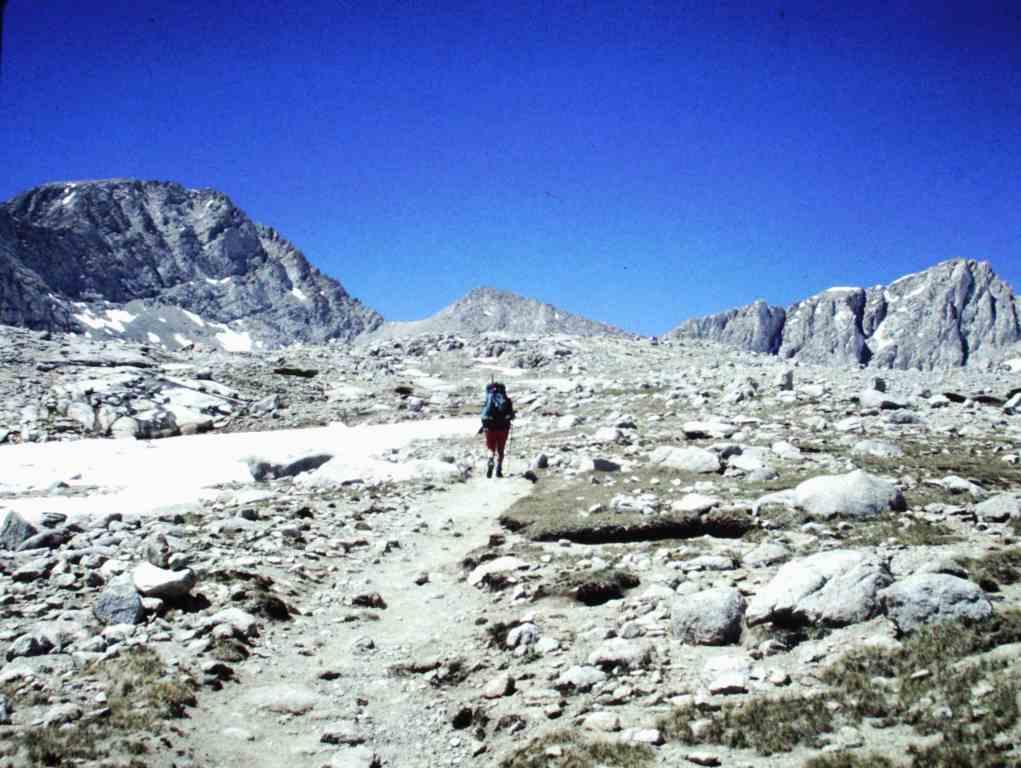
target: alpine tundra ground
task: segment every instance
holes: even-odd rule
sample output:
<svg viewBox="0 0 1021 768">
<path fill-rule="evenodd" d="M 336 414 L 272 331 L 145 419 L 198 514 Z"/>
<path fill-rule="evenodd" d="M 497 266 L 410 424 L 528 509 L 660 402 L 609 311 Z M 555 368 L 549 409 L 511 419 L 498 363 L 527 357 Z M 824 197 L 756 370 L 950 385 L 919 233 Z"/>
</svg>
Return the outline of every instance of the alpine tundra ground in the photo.
<svg viewBox="0 0 1021 768">
<path fill-rule="evenodd" d="M 4 329 L 0 570 L 0 765 L 307 766 L 852 766 L 1017 766 L 1021 581 L 1021 410 L 1011 369 L 901 372 L 798 366 L 695 342 L 653 344 L 646 340 L 435 336 L 350 347 L 308 347 L 264 358 L 199 351 L 172 353 Z M 506 382 L 520 417 L 511 439 L 508 479 L 486 481 L 476 421 L 483 385 L 494 376 Z M 100 437 L 125 418 L 152 441 Z"/>
</svg>

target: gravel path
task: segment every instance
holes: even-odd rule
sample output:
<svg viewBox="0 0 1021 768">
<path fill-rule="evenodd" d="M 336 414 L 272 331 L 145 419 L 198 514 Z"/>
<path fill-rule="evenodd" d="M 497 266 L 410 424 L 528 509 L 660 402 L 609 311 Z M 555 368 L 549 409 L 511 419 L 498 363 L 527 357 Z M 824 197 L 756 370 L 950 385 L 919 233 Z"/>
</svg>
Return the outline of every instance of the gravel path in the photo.
<svg viewBox="0 0 1021 768">
<path fill-rule="evenodd" d="M 515 477 L 498 481 L 474 480 L 433 496 L 417 511 L 428 527 L 395 542 L 400 546 L 380 556 L 373 571 L 346 572 L 344 558 L 337 558 L 336 582 L 325 585 L 319 607 L 289 624 L 270 627 L 259 647 L 267 655 L 261 665 L 247 664 L 240 684 L 230 684 L 218 693 L 204 695 L 193 714 L 183 746 L 192 747 L 199 765 L 208 766 L 306 766 L 369 766 L 375 754 L 387 765 L 416 766 L 455 765 L 470 760 L 477 743 L 467 735 L 453 735 L 449 720 L 462 702 L 450 700 L 443 686 L 429 683 L 430 673 L 392 674 L 394 666 L 465 658 L 469 666 L 485 630 L 474 622 L 488 606 L 487 594 L 461 580 L 460 560 L 472 549 L 485 543 L 500 514 L 531 488 L 527 482 Z M 385 610 L 354 607 L 334 598 L 331 593 L 380 595 L 386 603 Z M 415 584 L 427 572 L 428 583 Z"/>
</svg>

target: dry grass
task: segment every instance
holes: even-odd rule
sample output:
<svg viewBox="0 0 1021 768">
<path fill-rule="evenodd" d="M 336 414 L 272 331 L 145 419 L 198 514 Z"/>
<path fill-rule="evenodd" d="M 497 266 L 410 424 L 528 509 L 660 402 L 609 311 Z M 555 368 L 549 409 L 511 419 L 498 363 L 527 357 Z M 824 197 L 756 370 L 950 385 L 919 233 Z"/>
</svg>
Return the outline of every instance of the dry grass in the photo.
<svg viewBox="0 0 1021 768">
<path fill-rule="evenodd" d="M 666 540 L 681 540 L 707 535 L 735 538 L 741 536 L 751 528 L 750 515 L 713 513 L 704 516 L 666 512 L 650 515 L 633 512 L 616 512 L 609 509 L 612 498 L 619 494 L 633 494 L 639 489 L 656 493 L 666 508 L 673 496 L 668 494 L 671 479 L 680 475 L 676 472 L 646 468 L 640 473 L 626 475 L 636 479 L 630 483 L 621 482 L 624 476 L 614 473 L 618 481 L 611 486 L 606 483 L 593 484 L 587 479 L 548 479 L 538 485 L 533 493 L 517 501 L 500 519 L 502 525 L 513 531 L 519 531 L 532 541 L 553 541 L 564 539 L 585 544 Z M 597 504 L 604 505 L 605 511 L 589 515 L 586 510 Z M 685 476 L 690 484 L 694 476 Z M 655 477 L 660 483 L 651 483 Z"/>
<path fill-rule="evenodd" d="M 987 591 L 998 591 L 1001 587 L 1011 585 L 1021 581 L 1021 547 L 1014 547 L 1007 549 L 989 553 L 980 558 L 974 559 L 962 559 L 961 564 L 965 567 L 972 579 Z"/>
<path fill-rule="evenodd" d="M 1021 612 L 1009 612 L 980 624 L 941 624 L 919 630 L 897 650 L 863 649 L 850 653 L 824 673 L 823 680 L 838 691 L 844 706 L 841 714 L 854 723 L 870 717 L 888 725 L 909 724 L 918 734 L 943 736 L 938 745 L 917 751 L 913 758 L 914 766 L 959 765 L 955 755 L 969 755 L 968 766 L 1004 766 L 1002 750 L 995 737 L 1016 728 L 1019 716 L 1018 698 L 1021 693 L 1021 680 L 1005 661 L 973 658 L 1000 645 L 1021 641 Z"/>
<path fill-rule="evenodd" d="M 892 459 L 882 459 L 867 457 L 856 457 L 855 461 L 865 469 L 882 474 L 899 475 L 911 475 L 921 480 L 927 478 L 939 479 L 948 475 L 956 475 L 976 483 L 988 491 L 1004 491 L 1021 486 L 1021 466 L 1012 466 L 1000 460 L 1001 453 L 995 451 L 996 446 L 958 441 L 943 447 L 929 443 L 899 441 L 898 446 L 905 452 L 903 457 Z M 910 507 L 914 508 L 932 502 L 959 502 L 962 497 L 952 495 L 939 487 L 923 484 L 907 491 L 905 495 Z"/>
<path fill-rule="evenodd" d="M 167 719 L 185 717 L 187 708 L 196 705 L 195 685 L 190 679 L 169 673 L 158 656 L 150 649 L 138 648 L 93 666 L 88 670 L 107 684 L 109 700 L 107 714 L 104 718 L 62 726 L 31 729 L 18 737 L 18 746 L 32 765 L 51 766 L 69 766 L 109 756 L 130 756 L 126 764 L 133 767 L 147 765 L 133 758 L 148 751 L 145 741 L 149 734 L 159 733 Z"/>
<path fill-rule="evenodd" d="M 644 745 L 624 744 L 605 741 L 589 740 L 574 731 L 559 730 L 534 739 L 524 746 L 517 749 L 499 763 L 499 768 L 642 768 L 651 764 L 655 758 L 655 752 L 649 747 Z"/>
<path fill-rule="evenodd" d="M 939 546 L 961 541 L 961 537 L 954 533 L 951 529 L 939 522 L 932 522 L 922 519 L 887 514 L 875 519 L 857 522 L 854 528 L 843 537 L 838 535 L 850 546 L 874 546 L 887 542 L 910 546 Z"/>
<path fill-rule="evenodd" d="M 660 719 L 659 726 L 669 737 L 689 744 L 706 743 L 753 750 L 765 755 L 790 751 L 799 745 L 817 748 L 824 744 L 826 735 L 846 725 L 858 726 L 865 720 L 885 726 L 906 725 L 922 736 L 941 736 L 936 745 L 915 749 L 912 758 L 914 768 L 927 766 L 991 768 L 1017 764 L 1004 752 L 1009 745 L 1000 735 L 1017 732 L 1021 679 L 1005 660 L 982 657 L 986 652 L 1003 645 L 1021 642 L 1021 613 L 1014 610 L 977 624 L 942 624 L 920 629 L 897 649 L 864 648 L 851 652 L 822 673 L 822 680 L 830 687 L 829 693 L 778 698 L 763 697 L 710 712 L 691 705 L 680 707 Z M 890 764 L 850 755 L 817 757 L 811 768 L 838 768 Z"/>
<path fill-rule="evenodd" d="M 834 730 L 834 714 L 817 696 L 789 696 L 778 698 L 757 698 L 742 704 L 727 705 L 717 712 L 704 712 L 694 705 L 679 707 L 660 719 L 658 725 L 666 736 L 688 744 L 709 743 L 740 749 L 752 749 L 764 755 L 790 751 L 799 744 L 815 747 L 822 746 L 821 736 Z"/>
<path fill-rule="evenodd" d="M 860 756 L 847 752 L 823 755 L 812 758 L 805 762 L 803 768 L 894 768 L 896 764 L 884 757 L 874 754 Z"/>
</svg>

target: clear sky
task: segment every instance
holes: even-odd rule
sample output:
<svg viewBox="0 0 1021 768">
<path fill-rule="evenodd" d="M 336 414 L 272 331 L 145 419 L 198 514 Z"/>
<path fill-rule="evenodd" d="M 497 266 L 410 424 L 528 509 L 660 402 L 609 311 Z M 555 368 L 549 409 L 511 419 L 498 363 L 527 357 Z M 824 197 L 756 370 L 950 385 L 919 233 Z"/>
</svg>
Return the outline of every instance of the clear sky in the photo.
<svg viewBox="0 0 1021 768">
<path fill-rule="evenodd" d="M 800 2 L 447 2 L 306 0 L 302 2 L 9 0 L 5 19 L 0 108 L 0 200 L 46 181 L 112 177 L 159 179 L 222 190 L 256 220 L 274 226 L 352 293 L 393 320 L 417 319 L 431 314 L 479 284 L 494 285 L 641 333 L 661 333 L 685 319 L 760 299 L 783 305 L 834 285 L 873 285 L 954 257 L 989 260 L 1000 275 L 1021 290 L 1021 4 L 1015 0 Z"/>
</svg>

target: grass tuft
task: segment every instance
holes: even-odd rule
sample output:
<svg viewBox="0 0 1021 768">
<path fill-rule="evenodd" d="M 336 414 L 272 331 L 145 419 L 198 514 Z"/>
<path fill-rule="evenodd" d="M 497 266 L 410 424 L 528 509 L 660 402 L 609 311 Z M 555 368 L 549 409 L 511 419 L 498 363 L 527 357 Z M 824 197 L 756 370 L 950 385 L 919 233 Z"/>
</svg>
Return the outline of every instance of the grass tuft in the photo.
<svg viewBox="0 0 1021 768">
<path fill-rule="evenodd" d="M 834 720 L 833 712 L 816 696 L 805 695 L 776 698 L 759 698 L 740 704 L 726 705 L 717 712 L 703 712 L 695 705 L 685 705 L 660 718 L 658 725 L 665 735 L 688 744 L 710 743 L 737 749 L 752 749 L 764 755 L 790 751 L 799 744 L 817 747 L 822 745 L 821 735 L 832 732 Z"/>
<path fill-rule="evenodd" d="M 590 740 L 572 731 L 559 730 L 534 739 L 524 746 L 517 749 L 499 763 L 499 768 L 643 768 L 651 764 L 655 758 L 654 751 L 649 746 L 606 741 Z"/>
</svg>

